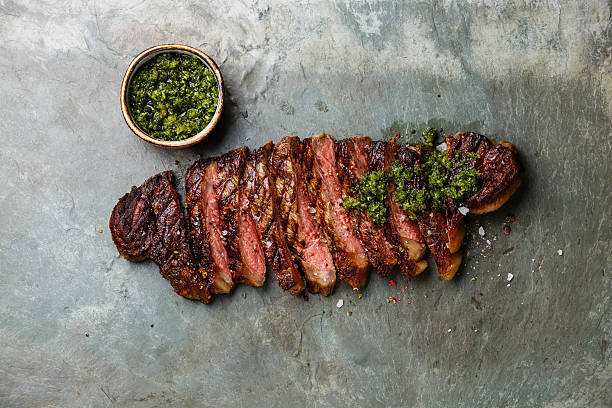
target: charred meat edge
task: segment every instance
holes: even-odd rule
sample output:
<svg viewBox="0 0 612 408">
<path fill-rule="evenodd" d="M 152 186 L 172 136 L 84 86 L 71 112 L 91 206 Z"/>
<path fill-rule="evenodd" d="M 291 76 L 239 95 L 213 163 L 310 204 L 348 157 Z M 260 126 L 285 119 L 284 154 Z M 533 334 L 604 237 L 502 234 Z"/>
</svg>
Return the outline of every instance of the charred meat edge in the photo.
<svg viewBox="0 0 612 408">
<path fill-rule="evenodd" d="M 453 136 L 446 136 L 449 157 L 459 150 L 465 153 L 470 152 L 474 153 L 479 157 L 473 160 L 472 166 L 480 172 L 480 187 L 477 193 L 462 203 L 466 207 L 474 214 L 481 214 L 498 210 L 516 191 L 521 183 L 524 170 L 519 160 L 517 149 L 513 144 L 504 141 L 497 143 L 482 135 L 471 132 L 460 132 Z"/>
<path fill-rule="evenodd" d="M 282 226 L 286 234 L 289 247 L 298 260 L 309 291 L 313 293 L 319 292 L 324 295 L 329 295 L 333 291 L 336 280 L 336 272 L 332 257 L 320 227 L 314 216 L 315 211 L 308 196 L 306 184 L 301 166 L 302 156 L 302 144 L 297 136 L 287 136 L 275 145 L 270 158 L 270 169 L 274 175 L 279 210 Z"/>
<path fill-rule="evenodd" d="M 305 139 L 302 166 L 307 184 L 310 201 L 314 204 L 316 219 L 321 226 L 331 251 L 339 278 L 350 285 L 355 289 L 362 287 L 366 282 L 369 265 L 365 250 L 354 231 L 346 211 L 342 205 L 342 191 L 336 168 L 336 161 L 333 136 L 321 134 L 314 137 Z"/>
<path fill-rule="evenodd" d="M 184 297 L 209 303 L 212 298 L 206 282 L 196 268 L 186 235 L 183 215 L 179 197 L 174 187 L 175 178 L 171 171 L 165 171 L 149 178 L 139 187 L 132 187 L 131 191 L 120 198 L 111 215 L 109 225 L 113 241 L 121 255 L 133 262 L 139 262 L 149 258 L 158 265 L 161 273 L 172 285 L 176 293 Z"/>
<path fill-rule="evenodd" d="M 386 237 L 384 225 L 379 225 L 373 222 L 364 211 L 356 209 L 348 213 L 353 230 L 365 249 L 368 260 L 376 272 L 385 277 L 396 263 L 397 259 Z M 370 137 L 364 136 L 341 140 L 336 142 L 335 147 L 338 176 L 342 189 L 343 198 L 349 195 L 351 188 L 359 184 L 362 177 L 369 171 L 368 162 L 368 151 L 372 141 Z"/>
<path fill-rule="evenodd" d="M 301 293 L 305 287 L 303 280 L 290 252 L 283 227 L 278 208 L 278 202 L 274 180 L 269 167 L 270 155 L 274 146 L 272 142 L 268 143 L 250 154 L 246 161 L 241 189 L 241 211 L 247 211 L 253 221 L 263 246 L 263 250 L 269 265 L 276 277 L 280 287 L 293 295 Z"/>
</svg>

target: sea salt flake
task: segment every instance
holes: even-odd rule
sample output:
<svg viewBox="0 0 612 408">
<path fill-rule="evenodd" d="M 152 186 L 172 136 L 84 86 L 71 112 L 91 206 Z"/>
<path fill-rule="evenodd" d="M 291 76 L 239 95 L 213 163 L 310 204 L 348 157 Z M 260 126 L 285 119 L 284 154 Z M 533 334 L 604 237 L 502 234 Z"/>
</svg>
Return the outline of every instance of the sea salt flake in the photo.
<svg viewBox="0 0 612 408">
<path fill-rule="evenodd" d="M 508 282 L 512 280 L 514 276 L 512 273 L 508 273 L 507 278 L 507 280 Z"/>
<path fill-rule="evenodd" d="M 341 308 L 342 307 L 344 302 L 343 303 L 343 299 L 339 299 L 341 300 L 338 300 L 337 305 L 336 303 L 337 308 Z"/>
<path fill-rule="evenodd" d="M 558 255 L 561 256 L 563 255 L 563 252 L 560 248 L 557 252 Z"/>
<path fill-rule="evenodd" d="M 272 242 L 270 241 L 266 241 L 265 244 L 266 248 L 270 248 L 272 246 Z"/>
<path fill-rule="evenodd" d="M 458 208 L 458 210 L 461 214 L 465 216 L 469 211 L 470 210 L 466 207 L 462 206 Z"/>
<path fill-rule="evenodd" d="M 222 233 L 223 236 L 227 236 L 228 232 L 229 231 L 223 230 Z"/>
<path fill-rule="evenodd" d="M 481 225 L 478 230 L 478 232 L 480 236 L 484 236 L 485 235 L 485 231 L 483 227 Z"/>
<path fill-rule="evenodd" d="M 450 333 L 452 330 L 452 328 L 451 330 L 450 328 L 446 331 Z"/>
<path fill-rule="evenodd" d="M 316 211 L 312 206 L 311 208 L 310 206 L 309 211 L 311 214 L 315 214 L 316 212 Z"/>
<path fill-rule="evenodd" d="M 512 286 L 508 283 L 507 286 L 508 287 Z"/>
</svg>

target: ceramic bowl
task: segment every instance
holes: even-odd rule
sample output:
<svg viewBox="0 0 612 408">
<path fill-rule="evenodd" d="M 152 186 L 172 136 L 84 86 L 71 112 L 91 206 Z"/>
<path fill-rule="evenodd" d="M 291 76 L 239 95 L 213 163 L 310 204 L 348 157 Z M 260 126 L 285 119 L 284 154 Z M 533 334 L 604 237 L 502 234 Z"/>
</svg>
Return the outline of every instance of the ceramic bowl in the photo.
<svg viewBox="0 0 612 408">
<path fill-rule="evenodd" d="M 189 46 L 178 44 L 165 44 L 150 48 L 140 53 L 130 64 L 123 78 L 121 89 L 121 108 L 124 119 L 129 128 L 140 138 L 150 143 L 163 147 L 175 149 L 190 147 L 204 140 L 213 130 L 218 123 L 221 115 L 224 103 L 225 92 L 222 75 L 216 63 L 206 54 L 200 50 Z M 128 102 L 128 96 L 127 94 L 131 80 L 135 72 L 144 64 L 155 56 L 166 52 L 176 52 L 194 55 L 204 62 L 212 71 L 216 79 L 219 90 L 219 97 L 216 110 L 211 120 L 204 129 L 190 138 L 178 141 L 168 141 L 156 139 L 149 136 L 146 132 L 142 131 L 132 119 Z"/>
</svg>

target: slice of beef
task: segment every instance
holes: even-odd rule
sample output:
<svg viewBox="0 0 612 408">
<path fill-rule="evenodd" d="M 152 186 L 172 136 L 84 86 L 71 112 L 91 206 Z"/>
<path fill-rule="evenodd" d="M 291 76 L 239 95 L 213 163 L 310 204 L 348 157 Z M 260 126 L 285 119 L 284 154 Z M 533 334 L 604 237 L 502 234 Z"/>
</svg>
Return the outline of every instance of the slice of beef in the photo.
<svg viewBox="0 0 612 408">
<path fill-rule="evenodd" d="M 427 266 L 427 261 L 423 259 L 425 252 L 425 247 L 417 223 L 409 218 L 396 202 L 395 197 L 395 185 L 391 180 L 386 200 L 389 210 L 389 221 L 385 228 L 387 238 L 395 254 L 402 273 L 415 276 L 421 273 Z M 383 171 L 388 172 L 393 161 L 401 158 L 403 164 L 411 167 L 417 164 L 418 151 L 414 157 L 410 151 L 404 151 L 398 144 L 391 142 L 374 141 L 370 145 L 368 156 L 370 171 Z"/>
<path fill-rule="evenodd" d="M 271 141 L 262 147 L 250 154 L 246 160 L 241 187 L 241 219 L 249 218 L 248 224 L 252 222 L 263 245 L 263 251 L 270 267 L 275 275 L 281 288 L 294 295 L 301 293 L 305 287 L 303 280 L 290 252 L 278 208 L 278 202 L 275 184 L 270 169 L 270 155 L 274 146 Z M 262 284 L 265 271 L 265 262 L 263 266 L 263 272 L 259 269 L 263 259 L 253 262 L 253 267 L 249 268 L 251 276 L 260 277 Z M 259 254 L 258 250 L 253 255 Z"/>
<path fill-rule="evenodd" d="M 243 147 L 229 152 L 216 159 L 201 159 L 189 168 L 185 176 L 187 217 L 190 226 L 192 242 L 196 259 L 200 267 L 205 271 L 213 293 L 229 293 L 236 281 L 242 281 L 243 264 L 241 258 L 239 232 L 239 182 L 248 148 Z"/>
<path fill-rule="evenodd" d="M 321 226 L 332 253 L 339 278 L 349 284 L 354 288 L 360 288 L 366 283 L 369 264 L 364 247 L 356 236 L 346 211 L 342 206 L 343 194 L 336 168 L 336 160 L 334 148 L 334 139 L 330 135 L 322 134 L 304 140 L 304 149 L 302 157 L 302 166 L 307 184 L 310 200 L 314 206 L 317 221 Z"/>
<path fill-rule="evenodd" d="M 391 245 L 387 239 L 384 225 L 375 224 L 367 215 L 365 211 L 355 209 L 348 214 L 353 230 L 366 250 L 367 259 L 377 273 L 385 277 L 393 266 L 398 262 Z M 341 187 L 343 198 L 349 195 L 351 188 L 359 184 L 362 177 L 369 171 L 368 160 L 368 152 L 372 141 L 370 137 L 356 137 L 336 142 L 335 147 L 337 172 Z"/>
<path fill-rule="evenodd" d="M 521 183 L 524 170 L 519 160 L 517 150 L 511 143 L 505 142 L 496 143 L 484 136 L 473 132 L 459 132 L 454 136 L 446 136 L 449 157 L 453 157 L 457 151 L 461 151 L 464 158 L 468 152 L 476 154 L 478 158 L 472 160 L 472 165 L 480 174 L 479 181 L 480 185 L 478 191 L 472 196 L 461 204 L 468 208 L 472 214 L 480 214 L 494 211 L 503 205 L 518 188 Z"/>
<path fill-rule="evenodd" d="M 310 201 L 301 165 L 302 157 L 302 144 L 297 136 L 290 136 L 282 139 L 279 143 L 275 145 L 270 157 L 270 168 L 275 180 L 279 211 L 282 227 L 286 233 L 287 241 L 291 250 L 298 260 L 307 283 L 308 290 L 314 293 L 318 292 L 328 296 L 333 290 L 336 280 L 336 273 L 331 253 L 328 248 L 326 240 L 322 233 L 321 228 L 315 219 L 315 211 Z"/>
<path fill-rule="evenodd" d="M 454 240 L 460 244 L 451 246 L 447 223 L 447 219 L 444 212 L 429 209 L 418 216 L 418 224 L 427 246 L 434 256 L 438 270 L 442 278 L 446 280 L 452 279 L 456 273 L 462 261 L 462 253 L 459 249 L 463 238 Z"/>
<path fill-rule="evenodd" d="M 139 187 L 135 187 L 121 198 L 114 208 L 109 223 L 112 238 L 119 252 L 127 259 L 134 262 L 150 259 L 158 265 L 162 276 L 169 280 L 178 295 L 208 303 L 211 298 L 207 283 L 196 267 L 189 245 L 185 230 L 184 220 L 179 197 L 174 187 L 174 174 L 170 171 L 165 171 L 148 179 Z"/>
</svg>

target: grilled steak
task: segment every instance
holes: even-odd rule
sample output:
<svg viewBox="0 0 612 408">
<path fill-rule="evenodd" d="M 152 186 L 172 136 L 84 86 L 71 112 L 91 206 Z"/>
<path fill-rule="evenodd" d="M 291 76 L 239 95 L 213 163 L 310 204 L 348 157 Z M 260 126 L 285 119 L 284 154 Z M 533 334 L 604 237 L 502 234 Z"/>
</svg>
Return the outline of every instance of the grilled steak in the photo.
<svg viewBox="0 0 612 408">
<path fill-rule="evenodd" d="M 378 225 L 371 220 L 364 211 L 356 209 L 348 213 L 353 230 L 366 250 L 367 260 L 380 275 L 385 276 L 398 261 L 386 236 L 384 225 Z M 368 137 L 357 137 L 338 141 L 335 145 L 335 150 L 337 166 L 337 172 L 341 187 L 342 196 L 346 197 L 349 193 L 351 188 L 357 185 L 363 176 L 369 171 L 368 162 L 368 153 L 372 140 Z"/>
<path fill-rule="evenodd" d="M 246 161 L 241 186 L 241 219 L 250 219 L 247 223 L 252 223 L 263 244 L 263 250 L 269 265 L 276 277 L 281 288 L 294 295 L 301 293 L 304 289 L 304 282 L 293 260 L 293 256 L 288 248 L 286 236 L 278 209 L 278 203 L 275 184 L 269 166 L 270 155 L 274 145 L 270 142 L 249 155 Z M 260 276 L 262 284 L 265 271 L 265 264 L 263 264 L 263 271 L 250 268 L 254 272 L 249 275 Z M 263 259 L 255 264 L 259 267 Z M 261 252 L 257 251 L 254 256 Z"/>
<path fill-rule="evenodd" d="M 227 153 L 217 159 L 201 159 L 189 168 L 185 176 L 187 217 L 191 230 L 192 244 L 197 262 L 207 276 L 213 293 L 229 293 L 236 281 L 242 281 L 243 263 L 241 259 L 239 232 L 239 191 L 238 186 L 247 152 L 246 146 Z"/>
<path fill-rule="evenodd" d="M 360 288 L 366 283 L 369 264 L 364 248 L 355 234 L 348 216 L 342 205 L 343 194 L 337 172 L 333 137 L 326 134 L 322 134 L 304 140 L 304 147 L 302 165 L 307 183 L 309 196 L 316 210 L 316 218 L 321 226 L 331 250 L 338 275 L 341 280 L 346 282 L 354 288 Z"/>
<path fill-rule="evenodd" d="M 336 275 L 332 257 L 320 227 L 314 216 L 315 211 L 310 201 L 301 165 L 302 157 L 302 144 L 297 136 L 290 136 L 282 139 L 279 143 L 275 145 L 270 157 L 270 169 L 274 176 L 276 188 L 280 218 L 290 248 L 300 263 L 309 291 L 321 293 L 326 296 L 332 292 L 335 285 Z"/>
<path fill-rule="evenodd" d="M 162 276 L 169 280 L 176 292 L 180 295 L 190 299 L 201 300 L 207 303 L 212 299 L 206 282 L 196 268 L 185 232 L 184 220 L 179 197 L 174 188 L 174 174 L 170 171 L 165 171 L 148 179 L 139 187 L 135 187 L 121 198 L 114 208 L 109 223 L 112 238 L 119 252 L 127 259 L 134 262 L 150 259 L 158 265 Z"/>
<path fill-rule="evenodd" d="M 397 263 L 403 274 L 418 275 L 428 266 L 423 257 L 427 247 L 434 255 L 438 270 L 444 279 L 453 279 L 462 261 L 461 245 L 465 234 L 465 213 L 480 214 L 496 210 L 507 201 L 520 185 L 523 173 L 516 148 L 508 142 L 497 143 L 477 133 L 461 132 L 453 136 L 446 136 L 447 158 L 436 152 L 434 156 L 425 144 L 403 147 L 393 142 L 376 142 L 365 136 L 335 142 L 332 136 L 323 134 L 301 141 L 297 136 L 285 137 L 276 146 L 270 142 L 249 155 L 245 146 L 215 158 L 199 160 L 189 168 L 185 177 L 186 190 L 187 234 L 178 195 L 174 188 L 174 175 L 169 170 L 153 176 L 121 198 L 114 208 L 109 222 L 112 238 L 119 251 L 126 259 L 135 262 L 151 259 L 159 266 L 161 273 L 182 297 L 210 302 L 212 294 L 229 293 L 237 282 L 261 287 L 265 280 L 266 260 L 283 289 L 295 295 L 304 290 L 303 274 L 309 291 L 329 295 L 334 289 L 337 271 L 340 279 L 357 289 L 365 284 L 370 264 L 384 277 Z M 418 190 L 428 190 L 428 181 L 433 182 L 431 196 L 424 195 L 428 206 L 413 222 L 397 201 L 398 188 L 392 178 L 385 196 L 385 204 L 389 211 L 389 222 L 379 225 L 373 222 L 365 211 L 355 208 L 348 214 L 342 205 L 344 199 L 368 171 L 389 171 L 394 159 L 410 168 L 418 167 L 413 180 L 401 179 Z M 464 197 L 454 189 L 470 176 L 473 189 L 477 178 L 478 188 L 468 199 L 453 199 L 448 196 Z M 431 169 L 432 162 L 444 166 L 442 170 Z M 409 202 L 416 207 L 424 202 Z M 441 190 L 445 201 L 440 201 Z"/>
<path fill-rule="evenodd" d="M 397 258 L 402 273 L 414 276 L 420 274 L 427 266 L 427 262 L 422 259 L 425 253 L 425 247 L 417 224 L 408 217 L 395 200 L 395 185 L 391 181 L 386 200 L 389 211 L 389 223 L 385 226 L 386 236 Z M 417 164 L 418 151 L 415 156 L 410 149 L 402 148 L 394 142 L 371 142 L 369 152 L 369 166 L 371 171 L 388 171 L 392 162 L 397 159 L 407 166 L 411 167 Z"/>
</svg>

